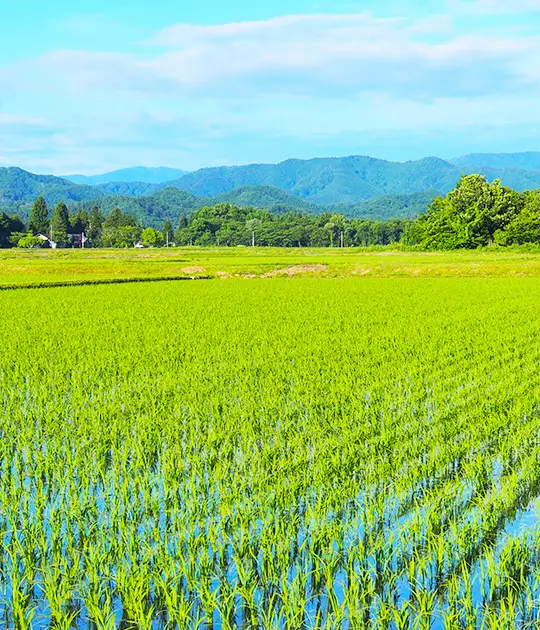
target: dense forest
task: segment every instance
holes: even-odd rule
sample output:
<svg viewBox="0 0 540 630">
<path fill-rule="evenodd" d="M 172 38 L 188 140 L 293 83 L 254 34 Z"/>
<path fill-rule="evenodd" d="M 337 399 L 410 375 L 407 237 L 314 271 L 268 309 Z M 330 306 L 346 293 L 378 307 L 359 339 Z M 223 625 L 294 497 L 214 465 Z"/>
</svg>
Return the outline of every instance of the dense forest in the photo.
<svg viewBox="0 0 540 630">
<path fill-rule="evenodd" d="M 458 184 L 448 195 L 436 197 L 425 212 L 421 212 L 416 219 L 393 218 L 386 221 L 352 218 L 338 212 L 326 211 L 318 214 L 286 211 L 279 213 L 223 202 L 194 209 L 189 216 L 181 215 L 175 226 L 171 220 L 166 220 L 160 229 L 145 225 L 118 207 L 102 211 L 97 202 L 89 209 L 70 210 L 63 201 L 58 202 L 51 213 L 43 197 L 36 199 L 27 224 L 17 215 L 0 214 L 0 247 L 27 247 L 50 246 L 51 242 L 64 247 L 82 246 L 107 247 L 160 246 L 166 245 L 229 246 L 247 245 L 297 247 L 354 247 L 400 243 L 425 249 L 444 249 L 475 248 L 494 244 L 501 245 L 540 243 L 540 190 L 519 192 L 505 186 L 498 179 L 491 183 L 482 175 L 462 176 Z"/>
</svg>

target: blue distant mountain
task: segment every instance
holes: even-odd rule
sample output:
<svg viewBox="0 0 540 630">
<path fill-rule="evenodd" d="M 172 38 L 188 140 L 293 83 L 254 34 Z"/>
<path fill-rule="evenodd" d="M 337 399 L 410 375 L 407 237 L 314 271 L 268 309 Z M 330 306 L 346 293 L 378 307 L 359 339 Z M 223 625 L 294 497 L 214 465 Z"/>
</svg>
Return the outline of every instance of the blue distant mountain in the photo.
<svg viewBox="0 0 540 630">
<path fill-rule="evenodd" d="M 187 172 L 181 170 L 167 167 L 146 167 L 138 166 L 117 170 L 102 174 L 90 176 L 78 175 L 68 175 L 63 178 L 78 184 L 92 185 L 97 186 L 113 182 L 132 183 L 136 183 L 159 184 L 179 178 Z"/>
<path fill-rule="evenodd" d="M 524 171 L 540 171 L 540 152 L 523 152 L 521 153 L 475 153 L 462 156 L 450 160 L 451 163 L 458 167 L 463 168 L 479 167 L 501 169 L 516 169 Z"/>
</svg>

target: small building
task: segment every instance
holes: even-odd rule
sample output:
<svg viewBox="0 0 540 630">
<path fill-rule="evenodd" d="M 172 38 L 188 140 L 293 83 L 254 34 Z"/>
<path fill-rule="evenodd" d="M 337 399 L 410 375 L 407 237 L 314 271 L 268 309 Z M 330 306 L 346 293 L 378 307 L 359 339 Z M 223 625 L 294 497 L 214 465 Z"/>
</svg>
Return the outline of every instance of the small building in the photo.
<svg viewBox="0 0 540 630">
<path fill-rule="evenodd" d="M 49 236 L 42 234 L 38 234 L 37 237 L 38 238 L 42 241 L 42 246 L 43 248 L 47 248 L 56 249 L 58 245 L 57 244 L 57 243 L 51 240 Z"/>
</svg>

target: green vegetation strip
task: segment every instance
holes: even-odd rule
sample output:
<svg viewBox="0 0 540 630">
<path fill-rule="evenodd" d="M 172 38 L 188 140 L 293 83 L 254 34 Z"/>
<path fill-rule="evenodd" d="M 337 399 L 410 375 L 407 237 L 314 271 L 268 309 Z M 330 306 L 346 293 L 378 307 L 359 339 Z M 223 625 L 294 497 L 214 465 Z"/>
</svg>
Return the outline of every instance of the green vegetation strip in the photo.
<svg viewBox="0 0 540 630">
<path fill-rule="evenodd" d="M 119 284 L 146 283 L 165 282 L 189 280 L 211 280 L 210 276 L 173 276 L 169 277 L 136 277 L 126 278 L 104 279 L 89 280 L 59 281 L 19 284 L 0 284 L 0 291 L 9 291 L 25 289 L 42 289 L 47 288 L 70 287 L 93 285 L 108 285 Z"/>
</svg>

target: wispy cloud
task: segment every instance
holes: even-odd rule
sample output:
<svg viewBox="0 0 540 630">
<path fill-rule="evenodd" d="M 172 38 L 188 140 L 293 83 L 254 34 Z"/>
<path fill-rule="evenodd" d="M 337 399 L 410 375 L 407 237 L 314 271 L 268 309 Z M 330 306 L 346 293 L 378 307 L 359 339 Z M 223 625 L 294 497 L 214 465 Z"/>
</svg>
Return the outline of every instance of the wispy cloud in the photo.
<svg viewBox="0 0 540 630">
<path fill-rule="evenodd" d="M 507 0 L 447 0 L 448 10 L 454 12 L 459 11 L 471 14 L 483 15 L 487 16 L 510 15 L 539 12 L 540 10 L 540 0 L 515 0 L 511 1 Z"/>
<path fill-rule="evenodd" d="M 484 35 L 461 35 L 440 33 L 434 41 L 432 21 L 429 29 L 420 22 L 412 24 L 405 20 L 376 18 L 365 14 L 355 15 L 303 15 L 282 17 L 266 21 L 209 26 L 180 24 L 163 30 L 151 38 L 138 54 L 128 54 L 74 50 L 60 50 L 20 63 L 4 72 L 4 80 L 14 89 L 35 89 L 36 83 L 43 89 L 72 91 L 97 90 L 108 94 L 128 91 L 176 96 L 190 93 L 213 94 L 222 99 L 240 91 L 249 92 L 320 94 L 335 89 L 345 92 L 380 91 L 390 94 L 416 96 L 421 99 L 453 95 L 496 93 L 518 89 L 525 78 L 519 66 L 523 57 L 540 53 L 540 37 L 513 38 Z"/>
</svg>

